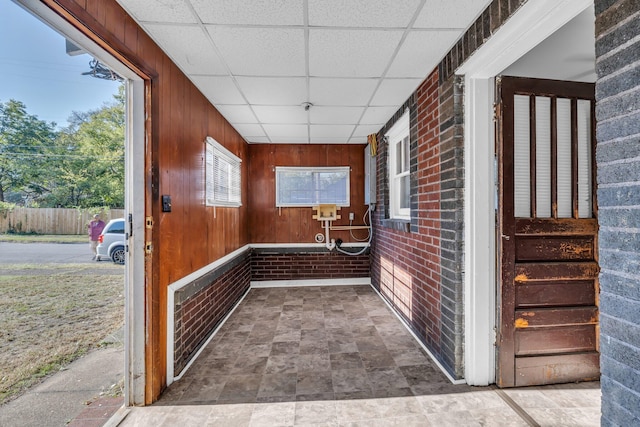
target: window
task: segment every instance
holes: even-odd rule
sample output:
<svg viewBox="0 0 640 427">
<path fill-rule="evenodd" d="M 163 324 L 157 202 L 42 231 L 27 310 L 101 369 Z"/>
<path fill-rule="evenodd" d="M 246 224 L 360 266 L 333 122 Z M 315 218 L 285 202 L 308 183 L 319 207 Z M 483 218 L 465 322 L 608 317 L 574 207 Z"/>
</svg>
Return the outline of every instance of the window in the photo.
<svg viewBox="0 0 640 427">
<path fill-rule="evenodd" d="M 388 164 L 390 216 L 393 219 L 397 219 L 410 220 L 410 145 L 409 122 L 409 115 L 408 110 L 393 126 L 386 135 L 388 138 L 388 149 L 389 153 Z"/>
<path fill-rule="evenodd" d="M 211 137 L 207 137 L 206 142 L 206 206 L 227 206 L 236 207 L 241 206 L 241 175 L 240 166 L 241 160 L 225 148 Z"/>
<path fill-rule="evenodd" d="M 334 204 L 345 207 L 350 205 L 350 167 L 276 167 L 276 207 L 301 207 L 314 206 L 320 204 Z"/>
</svg>

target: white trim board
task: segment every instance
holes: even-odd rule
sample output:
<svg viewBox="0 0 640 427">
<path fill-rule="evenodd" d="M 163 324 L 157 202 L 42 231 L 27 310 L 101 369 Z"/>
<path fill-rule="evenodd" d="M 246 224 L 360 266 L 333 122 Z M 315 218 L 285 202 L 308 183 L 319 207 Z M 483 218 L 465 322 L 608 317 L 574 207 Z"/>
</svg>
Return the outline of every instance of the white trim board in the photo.
<svg viewBox="0 0 640 427">
<path fill-rule="evenodd" d="M 309 287 L 328 286 L 371 285 L 371 280 L 369 276 L 365 278 L 333 279 L 316 279 L 294 280 L 262 281 L 251 281 L 251 288 L 271 288 L 294 287 Z"/>
<path fill-rule="evenodd" d="M 494 131 L 492 122 L 494 94 L 492 79 L 592 4 L 592 0 L 538 0 L 527 2 L 455 72 L 465 77 L 465 92 L 464 96 L 465 114 L 464 156 L 465 172 L 464 240 L 465 244 L 464 269 L 464 341 L 465 379 L 468 384 L 481 386 L 495 383 L 495 344 L 497 275 L 495 268 L 497 259 L 495 240 L 496 177 L 494 170 Z"/>
</svg>

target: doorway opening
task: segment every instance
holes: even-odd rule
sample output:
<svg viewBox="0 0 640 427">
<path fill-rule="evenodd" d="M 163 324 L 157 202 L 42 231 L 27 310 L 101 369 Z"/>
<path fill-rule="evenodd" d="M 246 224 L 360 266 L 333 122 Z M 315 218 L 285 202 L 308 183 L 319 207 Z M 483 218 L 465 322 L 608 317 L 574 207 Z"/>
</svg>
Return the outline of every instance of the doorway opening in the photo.
<svg viewBox="0 0 640 427">
<path fill-rule="evenodd" d="M 145 388 L 145 316 L 144 296 L 145 270 L 144 241 L 145 193 L 144 189 L 146 156 L 145 149 L 145 87 L 148 77 L 127 67 L 99 45 L 76 26 L 41 2 L 34 0 L 15 0 L 15 3 L 23 8 L 61 35 L 72 45 L 91 55 L 97 65 L 89 72 L 98 73 L 112 71 L 123 79 L 124 89 L 122 95 L 124 103 L 124 158 L 120 160 L 124 163 L 124 197 L 125 243 L 126 249 L 124 271 L 124 401 L 126 406 L 144 404 Z"/>
<path fill-rule="evenodd" d="M 544 0 L 540 2 L 527 2 L 457 70 L 456 74 L 464 76 L 465 134 L 465 264 L 464 268 L 465 320 L 465 380 L 472 385 L 486 385 L 496 382 L 496 315 L 498 307 L 497 290 L 499 273 L 497 269 L 496 216 L 498 205 L 497 171 L 498 167 L 495 148 L 494 109 L 495 95 L 494 78 L 508 71 L 516 74 L 519 61 L 527 61 L 539 46 L 545 47 L 545 40 L 552 40 L 554 34 L 560 34 L 573 19 L 591 18 L 591 27 L 586 29 L 588 37 L 562 37 L 571 43 L 579 43 L 594 52 L 595 44 L 593 26 L 593 2 L 586 0 L 560 2 Z M 594 73 L 595 60 L 587 61 L 563 54 L 564 50 L 556 49 L 567 64 L 579 62 L 584 74 L 579 79 L 573 70 L 570 75 L 549 75 L 549 69 L 556 68 L 554 60 L 541 61 L 539 69 L 543 75 L 532 75 L 527 77 L 574 79 L 581 80 Z M 576 28 L 584 30 L 585 22 L 580 22 Z M 533 68 L 524 66 L 524 71 L 531 72 Z"/>
</svg>

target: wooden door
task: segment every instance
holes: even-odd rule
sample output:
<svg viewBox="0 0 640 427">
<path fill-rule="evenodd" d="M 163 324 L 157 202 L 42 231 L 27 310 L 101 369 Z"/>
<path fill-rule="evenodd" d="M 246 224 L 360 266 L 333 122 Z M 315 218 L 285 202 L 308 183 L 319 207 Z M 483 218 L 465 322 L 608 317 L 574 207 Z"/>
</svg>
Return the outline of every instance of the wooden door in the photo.
<svg viewBox="0 0 640 427">
<path fill-rule="evenodd" d="M 509 77 L 502 77 L 497 80 L 498 99 L 496 128 L 499 178 L 498 236 L 500 282 L 498 299 L 499 311 L 497 384 L 502 387 L 522 386 L 593 380 L 599 378 L 598 309 L 598 293 L 597 217 L 595 195 L 595 117 L 594 84 Z"/>
</svg>

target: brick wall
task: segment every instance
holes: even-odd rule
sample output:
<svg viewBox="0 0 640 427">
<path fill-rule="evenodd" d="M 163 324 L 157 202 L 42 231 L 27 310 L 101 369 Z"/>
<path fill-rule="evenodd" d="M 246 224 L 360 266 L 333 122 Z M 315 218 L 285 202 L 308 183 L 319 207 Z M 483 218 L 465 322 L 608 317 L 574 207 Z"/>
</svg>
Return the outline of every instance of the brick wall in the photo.
<svg viewBox="0 0 640 427">
<path fill-rule="evenodd" d="M 527 0 L 494 0 L 469 28 L 442 60 L 438 66 L 379 133 L 379 141 L 400 117 L 405 108 L 411 108 L 411 222 L 389 221 L 389 199 L 387 171 L 387 146 L 381 142 L 377 161 L 378 193 L 377 208 L 373 215 L 375 231 L 372 249 L 372 282 L 389 300 L 421 339 L 452 376 L 460 379 L 464 374 L 463 264 L 464 260 L 463 224 L 464 206 L 463 78 L 455 75 L 455 70 L 504 24 Z"/>
<path fill-rule="evenodd" d="M 381 131 L 381 135 L 391 128 L 406 108 L 410 108 L 411 178 L 411 222 L 388 220 L 388 180 L 387 165 L 388 148 L 386 143 L 380 143 L 377 165 L 378 173 L 378 206 L 373 214 L 375 226 L 374 243 L 372 249 L 372 281 L 375 286 L 437 357 L 447 364 L 448 355 L 441 352 L 441 328 L 443 323 L 441 313 L 441 266 L 441 158 L 438 72 L 434 71 L 422 84 L 404 106 Z"/>
<path fill-rule="evenodd" d="M 309 248 L 303 250 L 299 248 L 279 248 L 275 249 L 254 249 L 251 258 L 251 273 L 253 281 L 296 280 L 319 279 L 354 278 L 364 278 L 369 277 L 370 273 L 368 253 L 356 256 L 341 254 L 334 251 L 330 252 L 323 248 Z M 356 248 L 345 248 L 351 250 Z"/>
<path fill-rule="evenodd" d="M 223 266 L 204 275 L 176 292 L 174 296 L 174 370 L 176 374 L 180 373 L 189 361 L 214 330 L 217 325 L 249 289 L 251 277 L 250 260 L 251 256 L 249 249 L 241 255 Z"/>
<path fill-rule="evenodd" d="M 601 376 L 602 400 L 602 426 L 640 425 L 640 280 L 638 276 L 640 269 L 640 16 L 637 0 L 599 0 L 595 2 L 596 14 L 596 66 L 598 77 L 596 87 L 598 206 L 600 228 L 599 235 L 600 272 Z"/>
</svg>

